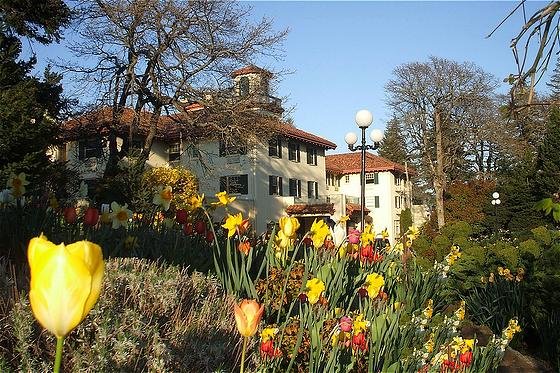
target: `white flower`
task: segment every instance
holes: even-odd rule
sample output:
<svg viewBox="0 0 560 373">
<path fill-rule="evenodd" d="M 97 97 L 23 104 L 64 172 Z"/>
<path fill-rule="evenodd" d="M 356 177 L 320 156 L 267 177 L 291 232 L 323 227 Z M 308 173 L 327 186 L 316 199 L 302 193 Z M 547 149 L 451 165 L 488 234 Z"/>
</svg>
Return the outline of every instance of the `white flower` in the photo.
<svg viewBox="0 0 560 373">
<path fill-rule="evenodd" d="M 122 226 L 126 228 L 130 219 L 132 218 L 132 211 L 127 208 L 127 203 L 122 206 L 116 202 L 112 202 L 111 205 L 112 212 L 111 216 L 112 220 L 112 228 L 117 229 Z"/>
<path fill-rule="evenodd" d="M 153 199 L 153 203 L 158 206 L 162 206 L 165 212 L 169 209 L 172 197 L 172 187 L 170 186 L 165 186 L 161 185 L 156 188 L 156 190 Z"/>
</svg>

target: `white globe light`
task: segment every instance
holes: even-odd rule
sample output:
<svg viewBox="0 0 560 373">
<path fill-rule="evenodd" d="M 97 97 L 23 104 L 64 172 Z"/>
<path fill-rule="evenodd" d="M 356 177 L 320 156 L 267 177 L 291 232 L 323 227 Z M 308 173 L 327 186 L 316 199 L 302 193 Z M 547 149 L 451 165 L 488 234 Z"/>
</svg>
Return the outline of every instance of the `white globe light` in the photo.
<svg viewBox="0 0 560 373">
<path fill-rule="evenodd" d="M 492 196 L 494 199 L 498 199 L 500 195 L 499 194 L 498 192 L 493 192 Z"/>
<path fill-rule="evenodd" d="M 493 199 L 491 202 L 492 205 L 496 205 L 496 200 Z"/>
<path fill-rule="evenodd" d="M 345 138 L 345 142 L 349 145 L 353 145 L 356 143 L 358 139 L 356 134 L 352 132 L 350 132 L 346 134 L 344 140 Z"/>
<path fill-rule="evenodd" d="M 500 199 L 496 199 L 496 205 L 498 205 L 502 202 L 501 201 Z"/>
<path fill-rule="evenodd" d="M 364 109 L 357 111 L 355 118 L 356 124 L 361 128 L 366 128 L 370 126 L 373 120 L 373 116 L 372 115 L 368 110 Z"/>
<path fill-rule="evenodd" d="M 384 135 L 382 131 L 378 129 L 374 129 L 370 134 L 370 136 L 371 140 L 375 143 L 378 143 L 382 141 L 384 136 Z"/>
</svg>

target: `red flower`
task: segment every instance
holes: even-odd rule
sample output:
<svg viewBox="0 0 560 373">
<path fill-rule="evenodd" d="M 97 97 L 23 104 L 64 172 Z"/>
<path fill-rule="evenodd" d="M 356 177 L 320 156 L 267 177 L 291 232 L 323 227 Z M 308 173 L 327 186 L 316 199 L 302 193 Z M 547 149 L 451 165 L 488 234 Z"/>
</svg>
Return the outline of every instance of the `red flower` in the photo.
<svg viewBox="0 0 560 373">
<path fill-rule="evenodd" d="M 212 231 L 210 230 L 208 231 L 207 231 L 205 239 L 206 239 L 207 243 L 212 243 L 214 240 L 214 235 Z"/>
<path fill-rule="evenodd" d="M 269 340 L 261 343 L 260 350 L 261 356 L 264 358 L 268 357 L 273 358 L 277 357 L 281 355 L 281 351 L 277 348 L 274 348 L 274 344 L 272 339 Z"/>
<path fill-rule="evenodd" d="M 353 348 L 359 350 L 363 351 L 367 351 L 368 349 L 368 345 L 364 333 L 360 332 L 352 337 L 352 344 Z"/>
<path fill-rule="evenodd" d="M 84 217 L 84 224 L 87 226 L 91 226 L 91 227 L 95 226 L 98 222 L 99 218 L 99 210 L 96 208 L 89 207 L 86 211 Z"/>
<path fill-rule="evenodd" d="M 300 294 L 299 294 L 298 298 L 301 303 L 307 303 L 308 301 L 308 299 L 307 294 L 303 293 L 302 293 Z"/>
<path fill-rule="evenodd" d="M 238 246 L 238 250 L 247 256 L 251 248 L 251 245 L 249 241 L 247 240 L 240 242 Z"/>
<path fill-rule="evenodd" d="M 303 243 L 305 246 L 309 246 L 313 244 L 313 242 L 311 238 L 309 237 L 305 237 L 303 241 Z"/>
<path fill-rule="evenodd" d="M 194 228 L 195 232 L 202 235 L 203 234 L 206 232 L 206 225 L 204 221 L 198 220 L 200 221 L 196 221 Z"/>
<path fill-rule="evenodd" d="M 193 235 L 194 232 L 193 225 L 192 223 L 186 223 L 183 228 L 184 233 L 189 236 Z"/>
<path fill-rule="evenodd" d="M 368 244 L 369 245 L 362 246 L 360 252 L 360 256 L 362 261 L 366 261 L 370 264 L 373 260 L 374 254 L 372 245 Z"/>
<path fill-rule="evenodd" d="M 388 294 L 382 290 L 378 293 L 377 298 L 378 298 L 382 300 L 382 301 L 386 301 L 388 298 Z"/>
<path fill-rule="evenodd" d="M 77 213 L 75 207 L 66 207 L 65 209 L 64 207 L 63 213 L 65 221 L 69 224 L 73 224 L 76 222 L 77 218 Z"/>
<path fill-rule="evenodd" d="M 378 263 L 383 261 L 383 255 L 376 251 L 375 251 L 373 255 L 373 261 L 374 263 Z"/>
<path fill-rule="evenodd" d="M 359 289 L 357 293 L 358 293 L 358 295 L 362 298 L 368 297 L 368 293 L 366 288 L 363 287 Z"/>
<path fill-rule="evenodd" d="M 467 352 L 460 354 L 459 361 L 465 366 L 469 366 L 472 362 L 473 358 L 473 354 L 472 351 L 467 351 Z"/>
<path fill-rule="evenodd" d="M 176 212 L 176 220 L 179 224 L 183 224 L 187 223 L 188 218 L 188 214 L 186 210 L 182 209 L 178 209 Z"/>
<path fill-rule="evenodd" d="M 452 360 L 444 360 L 442 366 L 442 370 L 443 372 L 454 371 L 457 369 L 457 364 Z"/>
<path fill-rule="evenodd" d="M 330 239 L 326 239 L 324 242 L 324 243 L 323 247 L 328 250 L 336 248 L 334 242 Z"/>
</svg>

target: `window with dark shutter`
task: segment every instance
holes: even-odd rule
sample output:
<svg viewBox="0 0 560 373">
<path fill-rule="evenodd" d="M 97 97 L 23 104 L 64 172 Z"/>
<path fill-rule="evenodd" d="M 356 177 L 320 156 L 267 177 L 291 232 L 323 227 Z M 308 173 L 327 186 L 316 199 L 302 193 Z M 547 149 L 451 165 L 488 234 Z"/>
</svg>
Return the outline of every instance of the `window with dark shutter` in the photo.
<svg viewBox="0 0 560 373">
<path fill-rule="evenodd" d="M 281 140 L 278 136 L 269 140 L 269 156 L 275 157 L 282 158 L 282 151 Z"/>
<path fill-rule="evenodd" d="M 289 160 L 297 162 L 300 162 L 300 144 L 294 141 L 289 141 L 288 144 Z"/>
<path fill-rule="evenodd" d="M 307 164 L 312 165 L 317 165 L 317 149 L 313 147 L 309 146 L 308 146 L 306 150 L 307 152 Z"/>
<path fill-rule="evenodd" d="M 248 195 L 248 177 L 247 173 L 242 175 L 232 175 L 224 176 L 220 177 L 220 191 L 224 191 L 230 194 L 235 194 Z"/>
<path fill-rule="evenodd" d="M 103 153 L 103 146 L 101 138 L 93 138 L 89 139 L 80 140 L 78 144 L 78 159 L 82 160 L 90 158 L 101 158 Z"/>
<path fill-rule="evenodd" d="M 289 179 L 289 196 L 292 196 L 300 198 L 301 196 L 301 180 L 295 179 Z"/>
<path fill-rule="evenodd" d="M 269 178 L 269 195 L 277 195 L 282 196 L 283 192 L 282 187 L 282 177 L 270 175 Z"/>
</svg>

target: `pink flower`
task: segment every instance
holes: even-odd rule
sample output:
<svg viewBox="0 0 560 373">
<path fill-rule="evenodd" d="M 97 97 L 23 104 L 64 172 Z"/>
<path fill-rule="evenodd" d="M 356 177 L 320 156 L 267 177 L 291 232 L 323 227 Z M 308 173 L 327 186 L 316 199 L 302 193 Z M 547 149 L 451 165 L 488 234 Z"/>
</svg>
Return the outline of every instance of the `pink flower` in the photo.
<svg viewBox="0 0 560 373">
<path fill-rule="evenodd" d="M 358 244 L 360 240 L 361 233 L 359 230 L 355 229 L 351 229 L 349 232 L 348 237 L 348 242 L 352 244 Z"/>
<path fill-rule="evenodd" d="M 352 330 L 353 322 L 352 318 L 351 318 L 347 316 L 343 316 L 340 320 L 339 322 L 339 326 L 342 332 L 349 332 Z"/>
</svg>

